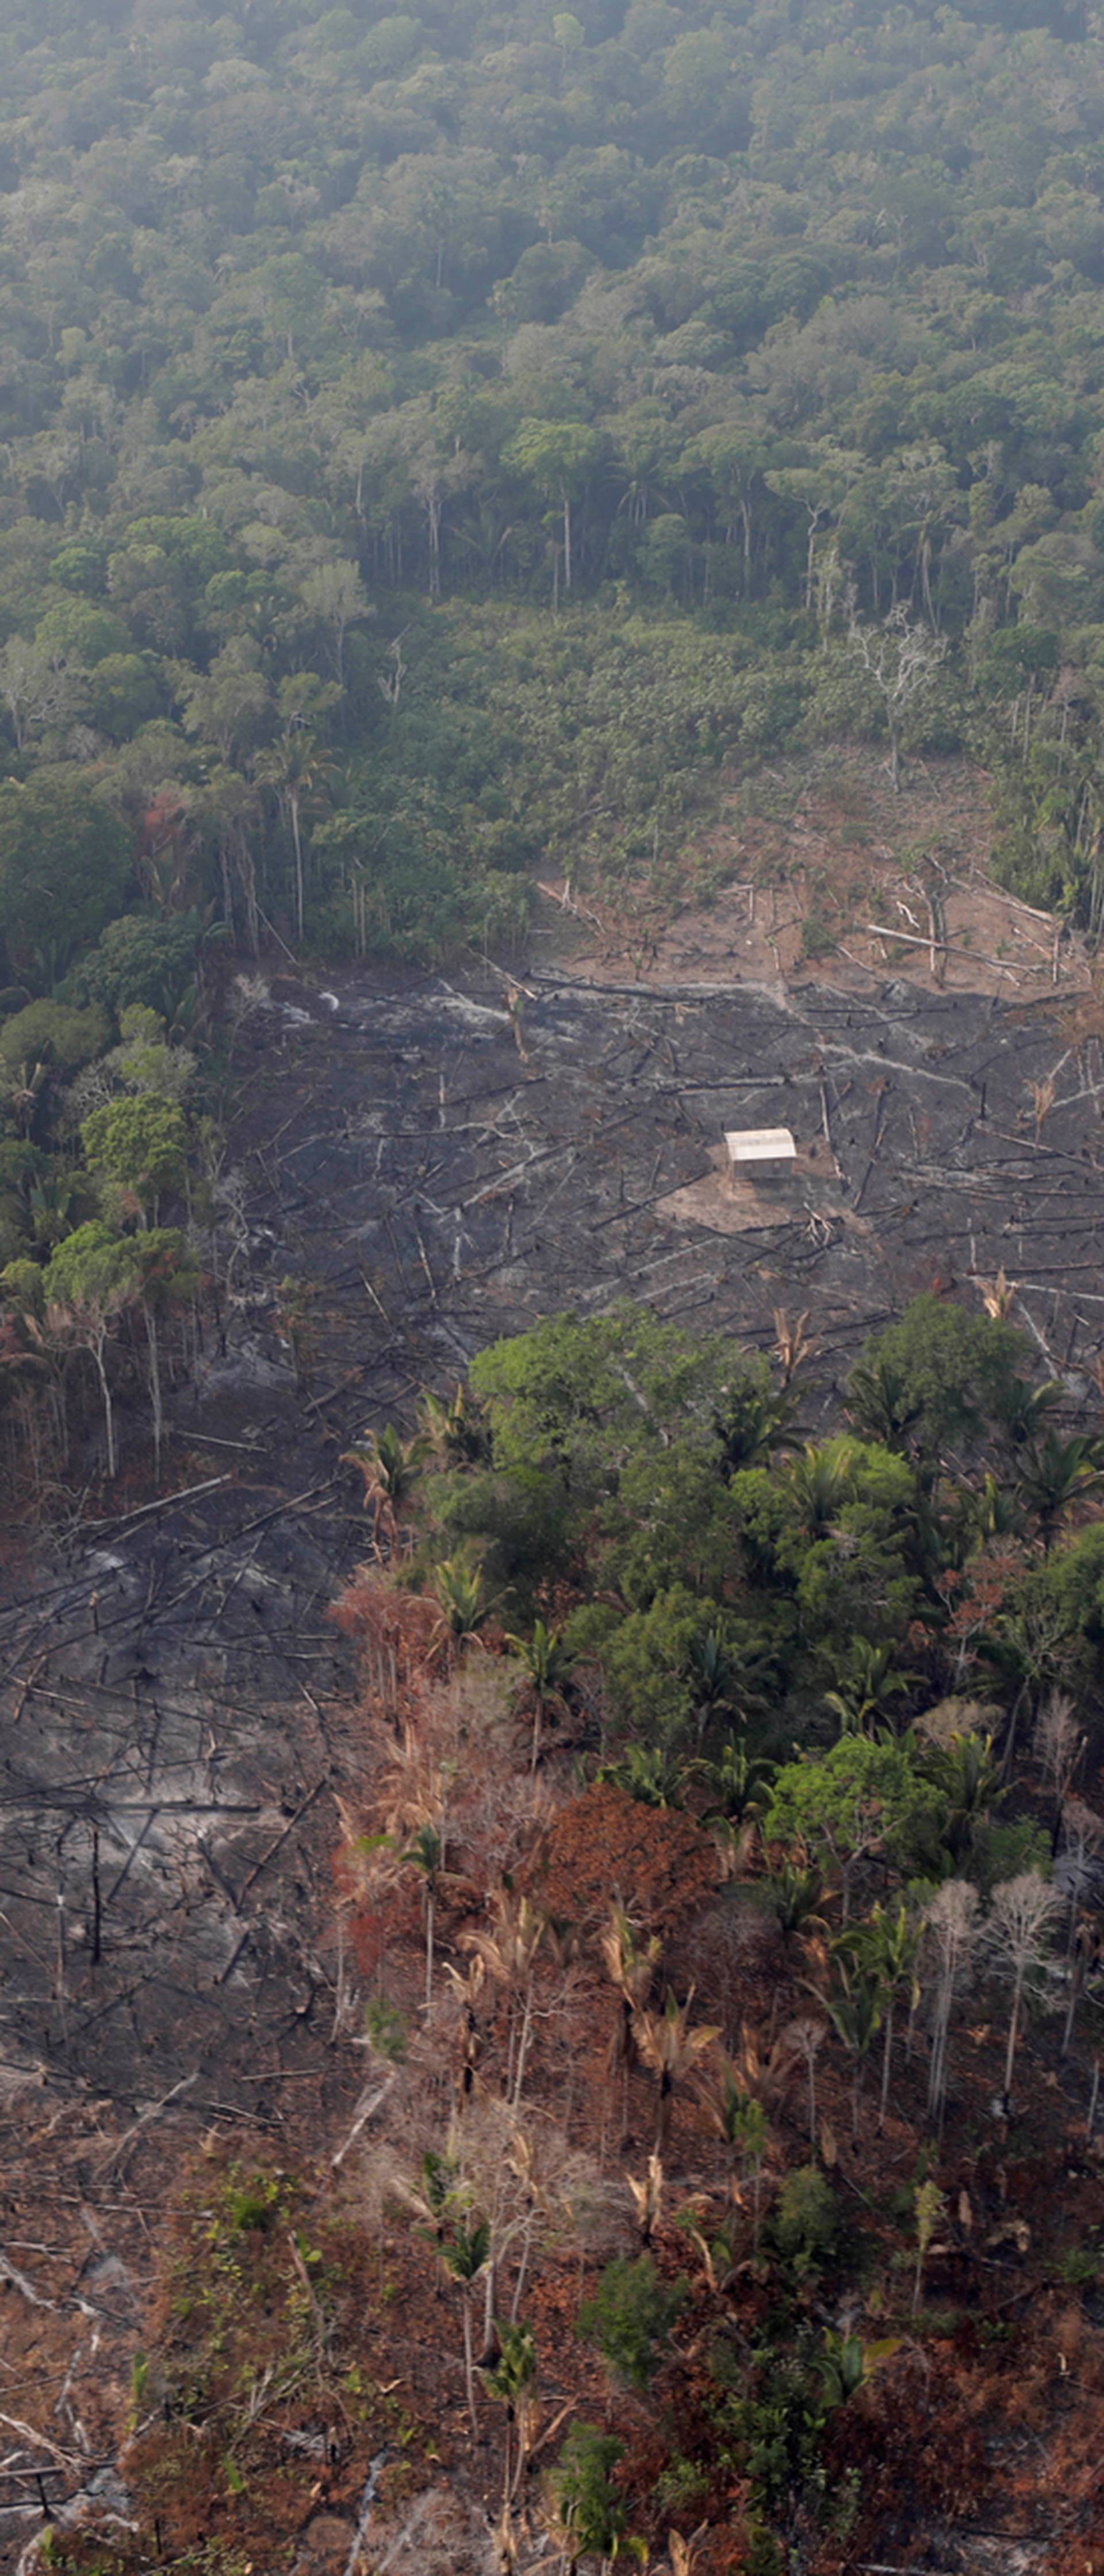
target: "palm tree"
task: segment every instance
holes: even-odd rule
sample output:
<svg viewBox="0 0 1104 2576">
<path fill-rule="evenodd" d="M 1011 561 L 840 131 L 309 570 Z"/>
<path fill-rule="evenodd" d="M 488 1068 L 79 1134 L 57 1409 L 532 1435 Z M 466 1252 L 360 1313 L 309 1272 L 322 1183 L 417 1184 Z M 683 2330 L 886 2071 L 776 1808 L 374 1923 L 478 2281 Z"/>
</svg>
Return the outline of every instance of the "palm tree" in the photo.
<svg viewBox="0 0 1104 2576">
<path fill-rule="evenodd" d="M 507 2098 L 515 2110 L 520 2105 L 525 2066 L 531 2035 L 534 1982 L 537 1958 L 550 1930 L 549 1920 L 525 1894 L 516 1897 L 504 1887 L 495 1898 L 497 1921 L 495 1931 L 461 1935 L 463 1942 L 481 1958 L 489 1975 L 506 1990 L 509 1998 L 509 2027 L 506 2087 Z M 517 2020 L 518 1995 L 523 1997 L 520 2026 Z"/>
<path fill-rule="evenodd" d="M 525 1668 L 532 1697 L 534 1715 L 530 1770 L 534 1775 L 540 1758 L 544 1714 L 546 1707 L 554 1701 L 565 1707 L 563 1684 L 569 1680 L 574 1667 L 574 1659 L 564 1645 L 562 1630 L 549 1628 L 543 1619 L 538 1618 L 528 1639 L 508 1633 L 506 1643 Z"/>
<path fill-rule="evenodd" d="M 991 1320 L 1007 1320 L 1011 1315 L 1018 1289 L 1018 1283 L 1009 1280 L 1002 1263 L 993 1282 L 978 1281 L 979 1286 L 986 1312 Z"/>
<path fill-rule="evenodd" d="M 661 1747 L 632 1744 L 619 1759 L 599 1766 L 595 1774 L 595 1782 L 615 1785 L 642 1804 L 662 1809 L 681 1807 L 686 1773 Z"/>
<path fill-rule="evenodd" d="M 706 2025 L 691 2028 L 689 2017 L 694 1991 L 693 1987 L 682 2007 L 669 1989 L 662 2015 L 641 2010 L 635 2019 L 635 2033 L 641 2057 L 658 2078 L 659 2084 L 655 2152 L 662 2160 L 666 2154 L 675 2094 L 700 2059 L 721 2035 L 718 2027 Z"/>
<path fill-rule="evenodd" d="M 807 1445 L 801 1456 L 792 1462 L 788 1471 L 790 1488 L 801 1515 L 803 1526 L 813 1540 L 827 1536 L 849 1491 L 855 1467 L 858 1443 L 846 1435 L 840 1435 L 819 1446 Z"/>
<path fill-rule="evenodd" d="M 304 871 L 302 833 L 302 811 L 325 781 L 336 774 L 322 756 L 315 736 L 301 726 L 291 726 L 271 746 L 257 752 L 252 765 L 256 782 L 271 789 L 290 825 L 293 845 L 296 934 L 301 943 L 304 935 Z"/>
<path fill-rule="evenodd" d="M 466 2392 L 473 2437 L 478 2440 L 479 2428 L 475 2402 L 475 2367 L 471 2291 L 484 2272 L 490 2256 L 491 2232 L 487 2220 L 481 2219 L 471 2222 L 457 2217 L 452 2220 L 451 2235 L 440 2243 L 441 2258 L 452 2278 L 459 2284 L 461 2293 Z"/>
<path fill-rule="evenodd" d="M 938 2221 L 944 2210 L 944 2197 L 939 2187 L 931 2177 L 914 2187 L 914 2209 L 917 2243 L 917 2249 L 912 2298 L 912 2311 L 914 2316 L 920 2304 L 924 2267 Z"/>
<path fill-rule="evenodd" d="M 434 1825 L 444 1844 L 446 1799 L 452 1773 L 452 1764 L 442 1763 L 436 1751 L 407 1720 L 376 1785 L 374 1803 L 387 1836 L 393 1838 L 415 1833 L 424 1824 Z"/>
<path fill-rule="evenodd" d="M 843 1957 L 837 1957 L 837 1987 L 824 2000 L 827 2013 L 838 2036 L 852 2054 L 854 2062 L 852 2093 L 852 2141 L 857 2143 L 859 2098 L 862 2068 L 881 2022 L 883 1997 L 882 1979 L 874 1966 L 851 1968 Z"/>
<path fill-rule="evenodd" d="M 1019 1498 L 988 1469 L 978 1489 L 960 1494 L 960 1501 L 964 1506 L 961 1526 L 965 1554 L 973 1553 L 969 1541 L 979 1542 L 1018 1533 L 1022 1526 L 1022 1512 Z"/>
<path fill-rule="evenodd" d="M 832 2409 L 843 2404 L 864 2385 L 868 2374 L 866 2354 L 861 2338 L 853 2334 L 842 2335 L 836 2330 L 826 2327 L 820 2368 L 822 2399 L 825 2408 Z"/>
<path fill-rule="evenodd" d="M 963 1875 L 987 1815 L 1005 1793 L 999 1785 L 999 1768 L 993 1756 L 993 1736 L 969 1732 L 953 1734 L 947 1744 L 930 1747 L 923 1768 L 947 1799 L 947 1813 L 939 1838 L 953 1864 L 953 1875 Z"/>
<path fill-rule="evenodd" d="M 425 1442 L 419 1437 L 405 1443 L 390 1423 L 380 1433 L 366 1430 L 360 1442 L 342 1455 L 342 1463 L 356 1464 L 364 1480 L 364 1507 L 373 1511 L 372 1545 L 378 1558 L 380 1525 L 386 1525 L 392 1545 L 397 1535 L 399 1516 L 414 1490 L 425 1454 Z"/>
<path fill-rule="evenodd" d="M 702 1818 L 707 1826 L 720 1822 L 739 1828 L 762 1814 L 777 1767 L 765 1759 L 749 1757 L 744 1741 L 729 1735 L 715 1759 L 700 1764 L 713 1800 Z"/>
<path fill-rule="evenodd" d="M 787 1389 L 775 1394 L 750 1377 L 722 1390 L 713 1414 L 713 1426 L 721 1448 L 720 1470 L 726 1481 L 742 1469 L 768 1463 L 776 1452 L 796 1446 L 792 1427 L 797 1410 L 797 1397 Z"/>
<path fill-rule="evenodd" d="M 423 1390 L 419 1400 L 424 1435 L 430 1451 L 440 1464 L 448 1468 L 489 1464 L 492 1453 L 491 1433 L 484 1408 L 460 1381 L 450 1402 L 427 1390 Z"/>
<path fill-rule="evenodd" d="M 916 1981 L 916 1964 L 920 1943 L 920 1926 L 912 1920 L 903 1899 L 894 1915 L 877 1903 L 864 1923 L 840 1935 L 833 1945 L 834 1955 L 867 1970 L 879 1984 L 884 2005 L 885 2032 L 878 2128 L 883 2127 L 888 2104 L 896 1996 L 904 1983 L 911 1987 L 914 2005 L 920 1993 Z"/>
<path fill-rule="evenodd" d="M 440 1559 L 434 1571 L 434 1586 L 440 1606 L 438 1634 L 461 1648 L 467 1643 L 478 1641 L 479 1631 L 489 1614 L 490 1605 L 484 1598 L 482 1573 L 479 1567 L 460 1557 Z"/>
<path fill-rule="evenodd" d="M 699 1753 L 707 1724 L 719 1714 L 731 1712 L 734 1706 L 737 1677 L 736 1667 L 717 1628 L 712 1627 L 692 1637 L 687 1656 L 686 1676 L 694 1699 L 697 1718 L 697 1737 Z"/>
<path fill-rule="evenodd" d="M 535 2339 L 531 2325 L 513 2322 L 499 2326 L 499 2357 L 494 2367 L 480 2372 L 485 2386 L 505 2409 L 503 2515 L 505 2519 L 521 2485 L 535 2427 L 537 2364 Z M 515 2454 L 511 2436 L 516 2425 L 517 2443 Z"/>
<path fill-rule="evenodd" d="M 699 1632 L 691 1639 L 684 1672 L 696 1707 L 698 1753 L 708 1724 L 724 1714 L 745 1719 L 751 1710 L 767 1706 L 769 1686 L 773 1678 L 773 1660 L 769 1653 L 744 1648 L 738 1663 L 717 1626 Z"/>
<path fill-rule="evenodd" d="M 741 2183 L 750 2171 L 754 2182 L 753 2251 L 758 2253 L 762 2172 L 768 2144 L 768 2123 L 765 2106 L 741 2085 L 736 2068 L 728 2057 L 721 2058 L 716 2082 L 703 2090 L 702 2100 L 711 2128 L 728 2148 L 730 2159 L 730 2190 L 734 2200 L 739 2197 L 736 2169 L 739 2163 Z"/>
<path fill-rule="evenodd" d="M 795 1373 L 814 1353 L 818 1346 L 815 1338 L 807 1332 L 811 1311 L 805 1310 L 792 1323 L 785 1307 L 773 1309 L 776 1354 L 781 1368 L 783 1389 L 788 1389 Z"/>
<path fill-rule="evenodd" d="M 659 2156 L 653 2151 L 649 2157 L 644 2179 L 640 2181 L 626 2173 L 625 2180 L 635 2208 L 638 2235 L 642 2246 L 649 2247 L 663 2216 L 664 2182 L 664 2168 Z"/>
<path fill-rule="evenodd" d="M 806 2072 L 810 2148 L 815 2150 L 817 2138 L 816 2060 L 826 2035 L 826 2025 L 811 2015 L 803 2015 L 788 2026 L 785 2036 L 792 2049 L 803 2059 Z"/>
<path fill-rule="evenodd" d="M 923 1418 L 923 1401 L 910 1394 L 905 1376 L 890 1363 L 882 1359 L 858 1362 L 848 1382 L 848 1410 L 860 1433 L 885 1447 L 905 1455 L 914 1445 L 914 1437 Z"/>
<path fill-rule="evenodd" d="M 1010 1777 L 1019 1716 L 1044 1687 L 1062 1687 L 1070 1677 L 1071 1654 L 1070 1612 L 1064 1601 L 1050 1590 L 1029 1590 L 1021 1594 L 1021 1608 L 998 1611 L 977 1638 L 977 1655 L 998 1674 L 1004 1695 L 1011 1702 L 1001 1757 L 1001 1780 Z"/>
<path fill-rule="evenodd" d="M 822 1873 L 816 1865 L 798 1863 L 787 1856 L 780 1870 L 772 1872 L 767 1881 L 771 1907 L 780 1926 L 784 1946 L 787 1950 L 794 1933 L 819 1920 L 817 1912 L 824 1886 Z"/>
<path fill-rule="evenodd" d="M 1003 1396 L 1001 1406 L 1002 1429 L 1010 1447 L 1016 1451 L 1036 1442 L 1047 1426 L 1047 1419 L 1064 1400 L 1065 1390 L 1060 1381 L 1049 1380 L 1034 1388 L 1029 1380 L 1013 1378 Z"/>
<path fill-rule="evenodd" d="M 841 1734 L 867 1734 L 891 1698 L 908 1692 L 914 1677 L 893 1671 L 893 1644 L 874 1645 L 866 1636 L 853 1638 L 846 1663 L 839 1676 L 839 1687 L 824 1693 L 824 1704 L 839 1720 Z"/>
<path fill-rule="evenodd" d="M 1072 1508 L 1075 1503 L 1099 1492 L 1104 1481 L 1104 1449 L 1099 1439 L 1077 1433 L 1064 1443 L 1050 1430 L 1044 1440 L 1031 1443 L 1025 1467 L 1021 1470 L 1017 1491 L 1038 1522 L 1045 1552 L 1049 1549 L 1057 1525 Z"/>
<path fill-rule="evenodd" d="M 600 1947 L 606 1970 L 618 1993 L 621 2007 L 611 2051 L 611 2074 L 621 2070 L 623 2081 L 623 2126 L 627 2124 L 628 2078 L 637 2060 L 635 2029 L 636 2018 L 648 2001 L 662 1950 L 661 1940 L 655 1933 L 642 1942 L 629 1914 L 619 1905 L 612 1903 L 609 1920 L 600 1935 Z"/>
<path fill-rule="evenodd" d="M 401 1862 L 418 1870 L 422 1876 L 425 1929 L 425 2008 L 428 2015 L 432 2004 L 435 1919 L 439 1882 L 443 1864 L 444 1847 L 441 1835 L 430 1823 L 424 1822 L 419 1827 L 411 1843 L 400 1855 Z"/>
</svg>

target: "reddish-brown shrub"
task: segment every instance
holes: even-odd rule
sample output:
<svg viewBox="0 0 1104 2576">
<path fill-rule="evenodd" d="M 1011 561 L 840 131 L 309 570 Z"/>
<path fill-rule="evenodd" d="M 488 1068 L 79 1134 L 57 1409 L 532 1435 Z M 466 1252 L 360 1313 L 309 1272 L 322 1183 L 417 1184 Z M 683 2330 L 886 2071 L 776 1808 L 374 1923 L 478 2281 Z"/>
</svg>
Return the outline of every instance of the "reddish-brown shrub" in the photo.
<svg viewBox="0 0 1104 2576">
<path fill-rule="evenodd" d="M 596 1784 L 568 1802 L 547 1829 L 519 1882 L 552 1917 L 585 1925 L 601 1921 L 614 1899 L 649 1929 L 668 1934 L 712 1895 L 719 1881 L 719 1860 L 708 1835 L 684 1812 L 648 1807 L 611 1783 Z"/>
</svg>

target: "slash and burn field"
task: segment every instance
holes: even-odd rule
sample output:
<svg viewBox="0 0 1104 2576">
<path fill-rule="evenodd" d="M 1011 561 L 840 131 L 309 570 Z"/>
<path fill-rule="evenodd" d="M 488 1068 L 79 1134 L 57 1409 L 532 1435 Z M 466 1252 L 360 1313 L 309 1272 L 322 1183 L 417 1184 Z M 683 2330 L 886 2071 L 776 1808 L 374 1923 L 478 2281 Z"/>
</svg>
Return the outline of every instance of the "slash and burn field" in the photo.
<svg viewBox="0 0 1104 2576">
<path fill-rule="evenodd" d="M 26 2283 L 0 2292 L 11 2325 L 0 2394 L 12 2431 L 0 2531 L 17 2556 L 42 2484 L 52 2511 L 111 2464 L 152 2292 L 164 2299 L 163 2218 L 201 2137 L 214 2157 L 292 2172 L 355 2120 L 365 2075 L 343 2011 L 350 1974 L 332 1880 L 341 1802 L 356 1801 L 368 1754 L 347 1652 L 327 1609 L 368 1545 L 357 1479 L 341 1456 L 367 1423 L 410 1425 L 420 1387 L 453 1387 L 479 1349 L 565 1307 L 592 1318 L 629 1299 L 691 1329 L 726 1330 L 753 1351 L 772 1347 L 775 1309 L 808 1310 L 819 1343 L 810 1412 L 832 1407 L 866 1336 L 921 1288 L 953 1289 L 969 1303 L 1004 1270 L 1021 1324 L 1077 1417 L 1094 1418 L 1104 1319 L 1104 1053 L 1091 992 L 974 990 L 936 982 L 923 966 L 792 986 L 653 971 L 645 984 L 593 953 L 507 975 L 484 967 L 401 982 L 346 972 L 325 987 L 277 976 L 246 994 L 234 1035 L 235 1250 L 230 1292 L 192 1385 L 175 1390 L 163 1496 L 38 1546 L 11 1581 L 1 1619 L 4 1763 L 0 1787 L 6 2258 Z M 355 2489 L 386 2433 L 362 2399 L 338 2474 L 286 2446 L 263 2470 L 355 2527 Z M 727 1128 L 787 1124 L 800 1150 L 797 1178 L 735 1202 L 716 1165 Z M 310 2426 L 286 2373 L 315 2369 L 294 2219 L 280 2235 L 281 2313 L 299 2298 L 304 2331 L 270 2356 L 283 2410 L 273 2440 Z M 356 2363 L 337 2329 L 325 2366 L 339 2392 Z M 86 2295 L 89 2261 L 114 2266 L 111 2296 Z M 418 2373 L 395 2395 L 419 2421 Z M 247 2526 L 228 2471 L 224 2512 Z M 391 2297 L 414 2296 L 399 2265 Z"/>
</svg>

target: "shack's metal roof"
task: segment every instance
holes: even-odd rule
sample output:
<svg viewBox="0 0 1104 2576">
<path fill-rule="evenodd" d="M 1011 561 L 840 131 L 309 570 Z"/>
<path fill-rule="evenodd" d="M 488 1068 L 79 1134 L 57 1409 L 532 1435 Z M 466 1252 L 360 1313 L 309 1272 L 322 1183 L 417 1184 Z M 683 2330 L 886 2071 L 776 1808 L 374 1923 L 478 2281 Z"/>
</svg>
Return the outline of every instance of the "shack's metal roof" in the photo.
<svg viewBox="0 0 1104 2576">
<path fill-rule="evenodd" d="M 771 1128 L 762 1130 L 728 1131 L 725 1135 L 725 1143 L 730 1160 L 734 1163 L 752 1163 L 771 1160 L 793 1160 L 796 1155 L 795 1141 L 789 1128 Z"/>
</svg>

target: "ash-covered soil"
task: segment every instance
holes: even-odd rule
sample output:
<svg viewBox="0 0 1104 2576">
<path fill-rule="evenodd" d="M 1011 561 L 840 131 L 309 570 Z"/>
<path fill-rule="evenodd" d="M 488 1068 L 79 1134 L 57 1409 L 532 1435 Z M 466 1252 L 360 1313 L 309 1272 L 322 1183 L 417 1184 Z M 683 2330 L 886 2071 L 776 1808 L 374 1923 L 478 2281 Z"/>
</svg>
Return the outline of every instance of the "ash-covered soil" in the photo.
<svg viewBox="0 0 1104 2576">
<path fill-rule="evenodd" d="M 388 990 L 363 973 L 323 993 L 279 981 L 239 1029 L 235 1163 L 242 1216 L 233 1301 L 194 1386 L 176 1390 L 166 1489 L 184 1496 L 39 1552 L 3 1610 L 0 1883 L 4 2084 L 36 2070 L 129 2104 L 185 2080 L 208 2102 L 266 2112 L 269 2084 L 328 2063 L 331 1792 L 356 1760 L 340 1645 L 325 1616 L 334 1590 L 367 1542 L 356 1477 L 339 1455 L 367 1421 L 409 1417 L 420 1384 L 448 1385 L 485 1343 L 566 1305 L 592 1315 L 627 1296 L 695 1328 L 724 1328 L 766 1348 L 778 1304 L 812 1309 L 822 1382 L 841 1383 L 865 1334 L 922 1286 L 972 1287 L 1003 1268 L 1019 1286 L 1017 1315 L 1074 1394 L 1087 1393 L 1104 1328 L 1104 1052 L 1044 1009 L 890 984 L 871 1002 L 821 989 L 611 989 L 541 971 L 511 1012 L 505 977 L 480 971 Z M 732 1213 L 716 1157 L 724 1128 L 788 1123 L 802 1150 L 799 1176 Z M 288 1277 L 309 1284 L 306 1383 L 298 1385 L 285 1330 Z"/>
<path fill-rule="evenodd" d="M 1104 1330 L 1104 1052 L 1084 1013 L 890 981 L 868 999 L 829 988 L 598 985 L 554 966 L 509 979 L 492 969 L 386 987 L 366 972 L 345 974 L 326 992 L 278 978 L 239 1023 L 227 1220 L 234 1294 L 192 1385 L 175 1390 L 162 1498 L 140 1512 L 35 1548 L 0 1611 L 0 2121 L 10 2186 L 0 2246 L 35 2285 L 28 2210 L 34 2138 L 73 2138 L 73 2166 L 47 2235 L 83 2229 L 65 2299 L 82 2332 L 81 2273 L 93 2224 L 96 2261 L 112 2262 L 117 2150 L 154 2207 L 176 2143 L 212 2126 L 268 2131 L 284 2153 L 343 2134 L 364 2070 L 336 2008 L 339 1973 L 330 1870 L 337 1796 L 358 1774 L 358 1727 L 328 1602 L 368 1542 L 356 1475 L 340 1454 L 366 1423 L 409 1419 L 420 1384 L 450 1385 L 482 1345 L 565 1306 L 596 1315 L 623 1297 L 646 1301 L 665 1317 L 770 1346 L 774 1308 L 810 1309 L 825 1392 L 843 1381 L 865 1335 L 919 1289 L 938 1284 L 971 1296 L 1002 1267 L 1019 1284 L 1017 1315 L 1076 1399 L 1097 1402 L 1093 1371 Z M 789 1124 L 802 1151 L 799 1177 L 732 1218 L 715 1162 L 726 1127 Z M 298 1378 L 287 1338 L 288 1278 L 309 1287 Z M 17 2448 L 14 2524 L 26 2533 L 28 2457 Z M 23 2291 L 8 2290 L 8 2312 L 37 2324 Z"/>
</svg>

